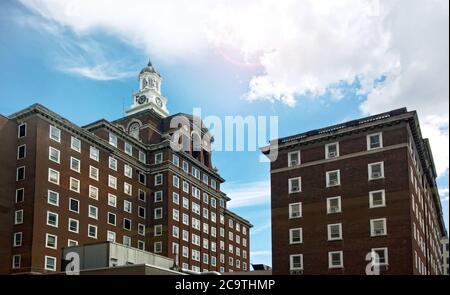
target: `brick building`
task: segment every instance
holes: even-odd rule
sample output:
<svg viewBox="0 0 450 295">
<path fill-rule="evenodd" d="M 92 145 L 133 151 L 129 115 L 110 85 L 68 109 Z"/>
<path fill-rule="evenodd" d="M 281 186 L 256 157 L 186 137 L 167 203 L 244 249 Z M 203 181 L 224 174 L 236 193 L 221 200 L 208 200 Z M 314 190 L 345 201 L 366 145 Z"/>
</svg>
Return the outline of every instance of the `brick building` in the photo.
<svg viewBox="0 0 450 295">
<path fill-rule="evenodd" d="M 271 162 L 272 256 L 274 274 L 365 274 L 368 263 L 374 258 L 382 274 L 440 274 L 442 270 L 440 240 L 446 233 L 440 201 L 435 180 L 436 174 L 429 142 L 422 137 L 416 112 L 408 112 L 405 108 L 280 139 L 271 143 L 271 147 L 278 149 L 278 158 Z M 269 146 L 261 150 L 268 156 Z"/>
<path fill-rule="evenodd" d="M 0 239 L 0 273 L 41 273 L 59 271 L 61 267 L 61 249 L 68 246 L 109 240 L 173 258 L 180 267 L 200 271 L 245 271 L 249 269 L 250 223 L 227 209 L 229 199 L 219 186 L 224 182 L 212 164 L 209 134 L 200 121 L 186 114 L 168 115 L 167 100 L 161 94 L 161 77 L 150 62 L 139 74 L 140 90 L 133 95 L 133 103 L 126 116 L 113 122 L 103 120 L 81 127 L 38 104 L 6 117 L 0 115 L 0 211 L 1 233 L 4 238 Z"/>
</svg>

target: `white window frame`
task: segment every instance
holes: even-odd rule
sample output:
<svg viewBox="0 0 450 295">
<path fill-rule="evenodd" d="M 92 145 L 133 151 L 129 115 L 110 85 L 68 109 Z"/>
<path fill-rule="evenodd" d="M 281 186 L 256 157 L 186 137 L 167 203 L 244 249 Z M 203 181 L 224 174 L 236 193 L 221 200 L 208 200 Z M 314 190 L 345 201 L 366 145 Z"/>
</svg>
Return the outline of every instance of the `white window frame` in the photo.
<svg viewBox="0 0 450 295">
<path fill-rule="evenodd" d="M 20 188 L 16 189 L 15 200 L 16 205 L 17 203 L 21 203 L 25 201 L 25 189 L 23 188 Z M 18 193 L 21 192 L 22 192 L 22 199 L 20 202 L 18 199 Z"/>
<path fill-rule="evenodd" d="M 158 203 L 163 201 L 163 191 L 161 190 L 162 191 L 158 191 L 154 192 L 154 203 Z"/>
<path fill-rule="evenodd" d="M 111 175 L 109 175 L 108 178 L 108 187 L 115 189 L 117 189 L 117 178 Z"/>
<path fill-rule="evenodd" d="M 297 202 L 295 203 L 290 203 L 289 206 L 289 219 L 293 219 L 302 218 L 302 202 Z M 299 206 L 299 216 L 293 216 L 292 213 L 293 215 L 293 210 L 291 209 L 295 206 Z"/>
<path fill-rule="evenodd" d="M 69 211 L 73 212 L 78 214 L 80 210 L 80 201 L 74 198 L 69 198 Z M 76 211 L 71 208 L 71 203 L 72 201 L 76 201 L 78 210 Z"/>
<path fill-rule="evenodd" d="M 301 165 L 301 152 L 299 151 L 288 152 L 288 167 L 295 167 Z M 294 164 L 292 158 L 293 155 L 297 155 L 297 163 Z"/>
<path fill-rule="evenodd" d="M 73 136 L 71 136 L 71 149 L 79 153 L 81 153 L 81 140 Z"/>
<path fill-rule="evenodd" d="M 329 269 L 342 268 L 343 268 L 344 262 L 343 251 L 332 251 L 328 252 L 328 265 Z M 338 265 L 333 265 L 332 262 L 332 255 L 334 254 L 339 254 L 340 256 L 340 264 Z"/>
<path fill-rule="evenodd" d="M 13 255 L 12 258 L 12 269 L 20 269 L 21 267 L 21 255 L 19 254 L 15 255 Z M 18 259 L 18 261 L 15 260 Z"/>
<path fill-rule="evenodd" d="M 369 194 L 369 208 L 377 208 L 384 207 L 386 206 L 386 202 L 385 191 L 384 189 L 382 190 L 370 191 Z M 377 193 L 381 193 L 382 197 L 382 204 L 380 205 L 374 205 L 373 197 L 375 193 L 376 195 Z"/>
<path fill-rule="evenodd" d="M 49 146 L 49 160 L 55 163 L 60 164 L 60 150 L 57 149 L 51 146 Z M 51 154 L 52 156 L 52 151 L 56 152 L 57 156 L 57 159 L 56 160 L 52 159 Z"/>
<path fill-rule="evenodd" d="M 115 226 L 117 225 L 117 215 L 115 213 L 109 212 L 107 214 L 107 224 Z M 110 216 L 114 216 L 114 223 L 111 223 L 110 220 Z"/>
<path fill-rule="evenodd" d="M 13 247 L 18 247 L 22 246 L 23 238 L 23 232 L 15 232 L 13 235 Z"/>
<path fill-rule="evenodd" d="M 52 256 L 48 256 L 46 255 L 44 259 L 44 266 L 45 270 L 56 271 L 57 258 Z M 51 268 L 48 267 L 48 262 L 49 260 L 53 260 L 53 267 Z"/>
<path fill-rule="evenodd" d="M 100 153 L 99 149 L 96 148 L 92 146 L 90 146 L 90 159 L 95 160 L 93 161 L 99 162 L 100 157 Z"/>
<path fill-rule="evenodd" d="M 24 216 L 24 210 L 22 209 L 18 210 L 15 210 L 14 217 L 14 223 L 15 225 L 22 224 L 23 224 Z M 21 217 L 19 221 L 18 222 L 18 217 L 19 213 Z"/>
<path fill-rule="evenodd" d="M 383 139 L 382 132 L 378 132 L 376 133 L 368 134 L 366 138 L 367 142 L 367 149 L 368 151 L 373 150 L 379 149 L 383 148 Z M 370 142 L 370 138 L 373 136 L 375 136 L 378 135 L 380 140 L 380 146 L 375 148 L 371 148 Z"/>
<path fill-rule="evenodd" d="M 381 247 L 379 248 L 373 248 L 372 247 L 371 252 L 380 251 L 380 250 L 384 252 L 385 257 L 385 261 L 384 263 L 380 263 L 376 261 L 374 261 L 374 264 L 377 265 L 381 266 L 385 266 L 389 265 L 388 252 L 388 248 L 386 247 Z M 375 257 L 374 255 L 373 257 Z"/>
<path fill-rule="evenodd" d="M 70 159 L 70 170 L 74 171 L 78 173 L 80 173 L 81 169 L 81 161 L 79 159 L 72 157 Z M 72 164 L 74 160 L 76 162 L 78 163 L 78 169 L 75 169 Z"/>
<path fill-rule="evenodd" d="M 132 212 L 132 202 L 127 200 L 124 200 L 124 206 L 123 208 L 124 212 L 129 213 L 131 214 Z"/>
<path fill-rule="evenodd" d="M 289 194 L 299 193 L 302 192 L 302 181 L 301 177 L 295 177 L 293 178 L 289 178 L 288 180 L 288 184 Z M 298 180 L 299 186 L 298 190 L 294 191 L 293 190 L 292 181 L 295 181 L 293 180 Z"/>
<path fill-rule="evenodd" d="M 108 165 L 111 170 L 116 171 L 117 171 L 118 163 L 117 159 L 116 159 L 113 157 L 109 156 L 109 165 Z"/>
<path fill-rule="evenodd" d="M 17 160 L 23 159 L 26 158 L 27 152 L 27 148 L 26 144 L 23 144 L 17 147 Z M 20 157 L 20 150 L 23 146 L 24 150 L 24 154 L 23 157 Z"/>
<path fill-rule="evenodd" d="M 303 254 L 293 254 L 288 257 L 290 257 L 289 262 L 290 260 L 290 270 L 294 271 L 297 270 L 303 270 Z M 300 267 L 294 267 L 294 258 L 297 258 L 295 257 L 300 257 L 301 264 Z"/>
<path fill-rule="evenodd" d="M 20 166 L 22 167 L 18 167 L 16 170 L 16 181 L 18 181 L 25 180 L 26 178 L 26 167 L 24 166 Z M 19 170 L 20 170 L 23 169 L 23 178 L 21 179 L 19 179 Z"/>
<path fill-rule="evenodd" d="M 130 156 L 134 155 L 133 154 L 133 147 L 130 143 L 126 142 L 124 144 L 124 152 Z"/>
<path fill-rule="evenodd" d="M 89 198 L 96 200 L 98 200 L 99 193 L 99 189 L 97 187 L 90 185 L 89 186 Z M 92 196 L 91 192 L 95 192 L 94 196 Z"/>
<path fill-rule="evenodd" d="M 384 163 L 382 160 L 381 162 L 377 162 L 368 164 L 368 176 L 369 180 L 376 180 L 385 178 L 384 167 Z M 374 178 L 372 175 L 372 170 L 374 165 L 380 165 L 381 167 L 381 176 L 379 177 Z"/>
<path fill-rule="evenodd" d="M 89 218 L 91 218 L 97 220 L 98 218 L 98 207 L 91 205 L 89 205 L 88 208 L 88 214 Z M 92 215 L 91 213 L 91 209 L 94 209 L 95 213 L 95 215 Z"/>
<path fill-rule="evenodd" d="M 154 185 L 157 186 L 163 185 L 163 174 L 159 173 L 160 174 L 156 174 L 154 177 Z"/>
<path fill-rule="evenodd" d="M 326 186 L 327 188 L 330 187 L 340 186 L 341 184 L 340 170 L 333 170 L 331 171 L 327 171 L 326 174 Z M 330 182 L 330 174 L 337 172 L 337 184 L 331 185 Z"/>
<path fill-rule="evenodd" d="M 334 143 L 329 143 L 325 145 L 325 158 L 327 159 L 331 159 L 338 158 L 340 155 L 339 146 L 339 142 L 332 142 Z M 332 156 L 330 156 L 329 147 L 335 145 L 336 145 L 336 155 Z"/>
<path fill-rule="evenodd" d="M 51 249 L 57 249 L 58 240 L 58 236 L 56 235 L 51 234 L 47 233 L 46 234 L 45 247 Z M 53 247 L 48 245 L 49 239 L 49 237 L 53 237 L 55 241 L 55 245 Z"/>
<path fill-rule="evenodd" d="M 378 218 L 376 219 L 370 219 L 370 231 L 371 237 L 384 236 L 388 235 L 387 234 L 387 219 L 385 218 Z M 383 234 L 376 234 L 374 231 L 374 223 L 378 221 L 382 221 L 383 222 L 384 232 Z"/>
<path fill-rule="evenodd" d="M 89 238 L 96 239 L 97 239 L 98 233 L 98 228 L 97 226 L 92 224 L 88 224 L 88 228 L 87 233 Z M 93 228 L 95 228 L 95 236 L 93 236 L 90 234 L 90 230 L 91 226 Z"/>
<path fill-rule="evenodd" d="M 56 142 L 60 143 L 61 141 L 61 130 L 58 128 L 52 125 L 50 125 L 49 132 L 49 138 L 55 141 Z M 52 131 L 56 131 L 57 135 L 57 137 L 55 138 L 53 138 L 53 134 Z"/>
<path fill-rule="evenodd" d="M 132 220 L 128 218 L 123 218 L 123 229 L 127 231 L 131 231 L 132 229 Z M 126 224 L 129 223 L 129 228 L 126 227 Z"/>
<path fill-rule="evenodd" d="M 146 162 L 146 155 L 143 151 L 139 151 L 139 160 L 140 162 L 145 164 Z"/>
<path fill-rule="evenodd" d="M 23 138 L 27 136 L 27 123 L 23 123 L 19 125 L 17 131 L 17 137 L 19 138 Z M 25 126 L 24 131 L 24 135 L 22 136 L 20 136 L 20 131 L 21 127 L 22 127 Z"/>
<path fill-rule="evenodd" d="M 159 152 L 155 154 L 154 157 L 154 164 L 157 165 L 155 164 L 159 164 L 163 163 L 163 153 L 161 152 Z"/>
<path fill-rule="evenodd" d="M 69 187 L 70 191 L 77 192 L 75 193 L 80 193 L 81 185 L 81 184 L 80 180 L 76 179 L 77 178 L 70 177 L 69 183 Z M 72 182 L 74 183 L 78 183 L 77 187 L 76 189 L 72 189 Z"/>
<path fill-rule="evenodd" d="M 327 214 L 335 214 L 342 213 L 342 201 L 340 196 L 335 196 L 337 197 L 331 197 L 327 198 Z M 339 207 L 338 211 L 334 212 L 331 211 L 331 201 L 337 199 L 338 201 Z"/>
<path fill-rule="evenodd" d="M 71 218 L 69 218 L 68 221 L 68 231 L 74 233 L 79 233 L 79 229 L 80 225 L 79 224 L 79 220 Z M 76 230 L 71 230 L 70 225 L 72 221 L 76 223 L 77 227 L 76 225 Z"/>
<path fill-rule="evenodd" d="M 48 170 L 48 181 L 51 183 L 58 185 L 60 184 L 60 172 L 54 169 L 50 168 Z M 55 182 L 51 181 L 51 172 L 55 172 L 55 173 L 57 176 L 57 181 Z"/>
<path fill-rule="evenodd" d="M 292 228 L 290 229 L 289 230 L 289 244 L 293 245 L 294 244 L 302 244 L 303 242 L 303 229 L 301 228 Z M 293 241 L 293 232 L 295 231 L 299 231 L 300 233 L 300 241 Z"/>
<path fill-rule="evenodd" d="M 48 190 L 47 195 L 47 203 L 51 205 L 56 206 L 58 207 L 59 205 L 59 198 L 60 194 L 57 192 L 52 190 Z M 50 194 L 52 193 L 56 195 L 56 203 L 54 203 L 50 202 Z"/>
<path fill-rule="evenodd" d="M 99 169 L 93 166 L 89 166 L 89 177 L 94 180 L 98 181 L 99 179 L 99 173 L 100 173 Z M 96 171 L 96 176 L 95 174 Z"/>
<path fill-rule="evenodd" d="M 109 132 L 109 144 L 112 146 L 117 148 L 118 142 L 118 140 L 117 135 L 116 135 L 111 132 Z"/>
<path fill-rule="evenodd" d="M 116 208 L 117 206 L 117 196 L 109 193 L 108 196 L 108 206 L 110 206 Z M 114 200 L 114 203 L 110 201 Z"/>
<path fill-rule="evenodd" d="M 107 241 L 115 243 L 113 242 L 116 242 L 116 233 L 113 231 L 108 230 L 107 233 Z"/>
<path fill-rule="evenodd" d="M 138 217 L 145 219 L 146 217 L 146 208 L 141 206 L 138 206 Z M 142 216 L 141 214 L 141 210 L 144 214 Z"/>
<path fill-rule="evenodd" d="M 47 211 L 46 218 L 46 225 L 56 228 L 58 228 L 59 222 L 59 217 L 58 213 L 50 212 L 52 211 Z M 56 224 L 55 225 L 48 223 L 50 214 L 52 214 L 56 216 L 56 220 L 55 222 Z"/>
<path fill-rule="evenodd" d="M 163 208 L 161 207 L 156 207 L 158 208 L 154 208 L 154 220 L 158 220 L 163 219 Z M 161 216 L 158 216 L 159 215 Z"/>
<path fill-rule="evenodd" d="M 332 224 L 328 224 L 327 227 L 327 233 L 328 241 L 335 241 L 342 240 L 343 238 L 342 227 L 342 223 L 336 223 Z M 339 230 L 339 237 L 332 237 L 331 234 L 331 228 L 335 226 L 338 226 Z"/>
</svg>

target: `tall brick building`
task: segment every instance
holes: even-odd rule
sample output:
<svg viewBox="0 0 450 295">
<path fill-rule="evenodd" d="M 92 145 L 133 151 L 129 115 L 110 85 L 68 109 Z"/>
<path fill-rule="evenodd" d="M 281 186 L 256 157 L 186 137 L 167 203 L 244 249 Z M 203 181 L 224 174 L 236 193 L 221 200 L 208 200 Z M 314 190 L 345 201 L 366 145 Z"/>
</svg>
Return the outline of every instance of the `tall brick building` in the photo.
<svg viewBox="0 0 450 295">
<path fill-rule="evenodd" d="M 73 245 L 93 243 L 107 240 L 174 258 L 178 266 L 197 271 L 245 271 L 249 269 L 250 223 L 227 209 L 229 199 L 219 186 L 224 182 L 213 165 L 208 131 L 197 118 L 183 114 L 169 116 L 166 99 L 161 94 L 161 76 L 150 62 L 139 74 L 139 91 L 133 95 L 133 103 L 124 118 L 111 122 L 103 120 L 81 127 L 38 104 L 6 117 L 0 115 L 0 223 L 0 273 L 43 273 L 61 270 L 61 248 Z"/>
<path fill-rule="evenodd" d="M 280 139 L 271 143 L 273 149 L 278 144 L 278 158 L 271 163 L 271 185 L 273 274 L 366 274 L 366 267 L 374 256 L 382 274 L 440 274 L 442 270 L 440 240 L 446 233 L 436 182 L 436 173 L 428 140 L 422 137 L 416 112 L 408 112 L 405 108 Z M 261 150 L 268 155 L 269 146 Z"/>
</svg>

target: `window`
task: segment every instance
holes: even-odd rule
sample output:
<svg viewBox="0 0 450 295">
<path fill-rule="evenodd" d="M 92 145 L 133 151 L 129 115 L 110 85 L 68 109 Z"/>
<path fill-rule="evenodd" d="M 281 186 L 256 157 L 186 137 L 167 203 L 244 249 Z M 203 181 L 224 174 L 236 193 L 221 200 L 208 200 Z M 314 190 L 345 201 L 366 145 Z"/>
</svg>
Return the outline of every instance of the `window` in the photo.
<svg viewBox="0 0 450 295">
<path fill-rule="evenodd" d="M 212 189 L 216 189 L 217 188 L 217 184 L 216 180 L 212 179 L 211 180 L 211 187 Z"/>
<path fill-rule="evenodd" d="M 138 215 L 140 218 L 144 218 L 145 220 L 146 216 L 146 209 L 143 207 L 139 206 L 138 211 Z"/>
<path fill-rule="evenodd" d="M 189 193 L 189 183 L 185 181 L 183 181 L 183 190 L 185 193 Z"/>
<path fill-rule="evenodd" d="M 12 267 L 13 269 L 17 269 L 21 267 L 21 255 L 14 255 L 12 258 Z"/>
<path fill-rule="evenodd" d="M 22 246 L 22 239 L 23 235 L 22 232 L 16 232 L 15 234 L 14 232 L 13 239 L 13 247 L 18 247 Z"/>
<path fill-rule="evenodd" d="M 385 207 L 385 190 L 380 190 L 376 191 L 373 191 L 369 192 L 369 208 Z"/>
<path fill-rule="evenodd" d="M 163 200 L 163 191 L 156 191 L 154 194 L 154 201 L 155 203 L 160 202 L 164 201 Z"/>
<path fill-rule="evenodd" d="M 179 167 L 179 165 L 180 161 L 178 156 L 174 154 L 172 156 L 172 162 L 175 166 Z"/>
<path fill-rule="evenodd" d="M 201 192 L 200 191 L 197 187 L 193 186 L 192 187 L 192 194 L 195 198 L 200 199 Z"/>
<path fill-rule="evenodd" d="M 125 182 L 124 185 L 124 193 L 127 195 L 131 196 L 132 194 L 132 185 L 128 183 Z"/>
<path fill-rule="evenodd" d="M 180 184 L 178 183 L 180 182 L 179 177 L 174 175 L 173 178 L 173 179 L 172 183 L 174 187 L 179 188 Z"/>
<path fill-rule="evenodd" d="M 57 249 L 57 236 L 53 235 L 47 233 L 46 236 L 46 243 L 45 241 L 46 248 Z"/>
<path fill-rule="evenodd" d="M 117 178 L 111 175 L 109 175 L 108 180 L 108 185 L 110 188 L 117 189 Z"/>
<path fill-rule="evenodd" d="M 302 243 L 302 228 L 295 228 L 293 229 L 289 229 L 289 238 L 290 244 L 297 244 Z"/>
<path fill-rule="evenodd" d="M 107 234 L 107 241 L 111 242 L 115 242 L 116 240 L 116 233 L 112 231 L 109 231 L 108 229 Z"/>
<path fill-rule="evenodd" d="M 99 177 L 99 169 L 92 166 L 90 166 L 89 173 L 89 177 L 94 180 L 98 181 Z"/>
<path fill-rule="evenodd" d="M 107 219 L 108 224 L 115 226 L 116 224 L 116 214 L 109 212 L 108 213 L 108 221 Z"/>
<path fill-rule="evenodd" d="M 203 201 L 205 204 L 209 204 L 209 195 L 207 193 L 203 193 Z"/>
<path fill-rule="evenodd" d="M 328 187 L 339 186 L 340 184 L 340 170 L 334 170 L 336 171 L 332 171 L 326 172 L 326 186 Z"/>
<path fill-rule="evenodd" d="M 69 200 L 69 211 L 76 212 L 74 213 L 79 213 L 79 201 L 75 199 L 71 198 Z"/>
<path fill-rule="evenodd" d="M 333 143 L 327 144 L 325 146 L 325 157 L 326 159 L 330 159 L 334 158 L 339 157 L 339 143 L 337 142 Z"/>
<path fill-rule="evenodd" d="M 163 211 L 161 207 L 157 208 L 155 208 L 154 211 L 154 217 L 155 221 L 157 219 L 162 219 L 163 215 Z"/>
<path fill-rule="evenodd" d="M 145 251 L 145 242 L 140 240 L 138 240 L 138 249 L 144 251 Z"/>
<path fill-rule="evenodd" d="M 146 162 L 146 154 L 144 152 L 140 151 L 139 152 L 139 161 L 145 164 Z"/>
<path fill-rule="evenodd" d="M 58 227 L 58 214 L 48 211 L 47 212 L 47 225 L 54 227 Z"/>
<path fill-rule="evenodd" d="M 91 146 L 90 149 L 90 158 L 93 160 L 98 162 L 99 160 L 99 150 L 96 148 Z"/>
<path fill-rule="evenodd" d="M 115 147 L 117 147 L 117 143 L 118 141 L 117 136 L 111 133 L 109 133 L 109 144 Z"/>
<path fill-rule="evenodd" d="M 73 240 L 69 239 L 68 240 L 68 244 L 67 242 L 68 247 L 78 246 L 76 245 L 78 245 L 78 241 Z"/>
<path fill-rule="evenodd" d="M 132 167 L 126 164 L 124 166 L 124 175 L 129 178 L 132 178 Z"/>
<path fill-rule="evenodd" d="M 155 186 L 162 185 L 163 183 L 163 175 L 161 174 L 156 174 L 154 180 Z"/>
<path fill-rule="evenodd" d="M 138 180 L 140 183 L 145 185 L 146 183 L 146 175 L 144 173 L 140 172 L 138 172 Z"/>
<path fill-rule="evenodd" d="M 24 201 L 24 188 L 19 188 L 21 189 L 17 189 L 16 192 L 15 203 L 20 203 Z"/>
<path fill-rule="evenodd" d="M 196 213 L 194 214 L 200 215 L 200 205 L 199 205 L 196 203 L 192 202 L 192 212 Z"/>
<path fill-rule="evenodd" d="M 108 195 L 108 205 L 112 207 L 116 207 L 117 203 L 117 197 L 115 195 L 109 194 Z"/>
<path fill-rule="evenodd" d="M 26 157 L 26 145 L 22 145 L 18 147 L 17 152 L 17 159 L 22 159 Z"/>
<path fill-rule="evenodd" d="M 379 219 L 371 219 L 370 222 L 370 227 L 371 235 L 372 237 L 377 236 L 382 236 L 387 234 L 386 223 L 386 218 L 381 218 Z"/>
<path fill-rule="evenodd" d="M 109 168 L 115 171 L 117 171 L 117 160 L 115 158 L 111 157 L 109 157 Z"/>
<path fill-rule="evenodd" d="M 300 165 L 300 151 L 294 151 L 296 152 L 292 152 L 288 153 L 288 167 L 291 167 Z"/>
<path fill-rule="evenodd" d="M 49 167 L 48 174 L 48 181 L 57 185 L 59 185 L 59 182 L 60 176 L 59 172 L 50 168 Z"/>
<path fill-rule="evenodd" d="M 88 237 L 96 239 L 97 237 L 97 226 L 89 224 L 88 227 Z"/>
<path fill-rule="evenodd" d="M 61 131 L 57 128 L 51 125 L 50 127 L 49 138 L 57 142 L 60 142 L 61 140 Z"/>
<path fill-rule="evenodd" d="M 79 173 L 81 168 L 81 164 L 80 160 L 79 160 L 75 158 L 71 157 L 70 160 L 70 169 L 74 171 Z"/>
<path fill-rule="evenodd" d="M 203 178 L 203 183 L 208 184 L 209 184 L 209 176 L 207 174 L 203 174 L 202 180 Z"/>
<path fill-rule="evenodd" d="M 301 177 L 296 177 L 298 178 L 293 178 L 289 179 L 289 192 L 290 194 L 295 193 L 301 192 Z"/>
<path fill-rule="evenodd" d="M 91 185 L 89 187 L 89 197 L 93 199 L 98 200 L 98 196 L 99 192 L 98 188 Z"/>
<path fill-rule="evenodd" d="M 200 173 L 199 169 L 193 166 L 192 167 L 192 174 L 195 178 L 200 179 Z"/>
<path fill-rule="evenodd" d="M 340 223 L 336 223 L 338 224 L 329 224 L 327 225 L 328 235 L 328 239 L 329 241 L 338 240 L 342 240 L 342 224 Z"/>
<path fill-rule="evenodd" d="M 131 238 L 127 236 L 124 235 L 123 238 L 123 245 L 129 247 L 131 247 Z"/>
<path fill-rule="evenodd" d="M 59 150 L 52 147 L 49 147 L 49 160 L 53 161 L 54 162 L 59 164 L 60 162 L 60 152 Z"/>
<path fill-rule="evenodd" d="M 335 251 L 331 252 L 328 252 L 329 269 L 330 268 L 342 268 L 343 266 L 343 252 L 341 251 Z"/>
<path fill-rule="evenodd" d="M 75 219 L 69 218 L 68 223 L 68 229 L 70 232 L 77 233 L 79 232 L 79 221 Z"/>
<path fill-rule="evenodd" d="M 175 238 L 179 238 L 179 228 L 177 226 L 173 226 L 172 231 L 172 236 Z"/>
<path fill-rule="evenodd" d="M 154 253 L 161 253 L 162 251 L 162 242 L 155 242 L 154 245 Z"/>
<path fill-rule="evenodd" d="M 155 238 L 157 236 L 161 236 L 162 234 L 162 225 L 155 225 L 154 228 L 154 234 Z"/>
<path fill-rule="evenodd" d="M 132 149 L 133 151 L 132 145 L 127 142 L 125 142 L 124 147 L 125 153 L 131 156 L 132 156 Z"/>
<path fill-rule="evenodd" d="M 378 133 L 367 135 L 367 150 L 371 150 L 381 148 L 383 147 L 382 132 Z"/>
<path fill-rule="evenodd" d="M 189 209 L 189 200 L 187 198 L 183 197 L 182 201 L 183 199 L 183 208 L 188 209 Z"/>
<path fill-rule="evenodd" d="M 47 200 L 48 204 L 55 205 L 55 206 L 59 206 L 59 193 L 49 190 L 48 191 Z"/>
<path fill-rule="evenodd" d="M 211 197 L 211 206 L 214 208 L 216 208 L 217 204 L 217 200 L 215 198 Z"/>
<path fill-rule="evenodd" d="M 26 136 L 26 133 L 27 127 L 26 123 L 21 123 L 23 124 L 19 125 L 18 130 L 18 138 L 22 138 Z"/>
<path fill-rule="evenodd" d="M 132 212 L 132 203 L 130 201 L 124 200 L 124 209 L 122 209 L 126 212 L 131 214 Z"/>
<path fill-rule="evenodd" d="M 131 220 L 126 218 L 124 218 L 123 221 L 123 228 L 126 230 L 131 231 Z"/>
<path fill-rule="evenodd" d="M 99 218 L 98 217 L 98 208 L 94 206 L 90 205 L 89 205 L 88 209 L 89 211 L 89 217 L 95 219 Z"/>
<path fill-rule="evenodd" d="M 179 194 L 175 192 L 173 192 L 173 203 L 179 205 Z"/>
<path fill-rule="evenodd" d="M 341 203 L 341 197 L 329 197 L 331 198 L 327 198 L 327 213 L 329 214 L 340 213 L 342 212 Z"/>
<path fill-rule="evenodd" d="M 388 248 L 372 248 L 371 250 L 374 256 L 374 264 L 377 265 L 388 265 Z"/>
<path fill-rule="evenodd" d="M 25 168 L 23 165 L 22 167 L 18 167 L 17 170 L 16 175 L 16 179 L 17 181 L 24 180 L 25 178 Z"/>
<path fill-rule="evenodd" d="M 76 179 L 71 177 L 70 180 L 70 190 L 78 193 L 80 192 L 80 181 Z"/>
<path fill-rule="evenodd" d="M 45 256 L 45 270 L 56 271 L 56 258 L 54 257 L 49 256 Z"/>
<path fill-rule="evenodd" d="M 300 202 L 298 203 L 293 203 L 289 204 L 289 219 L 298 218 L 302 217 L 302 203 Z"/>
<path fill-rule="evenodd" d="M 140 201 L 146 202 L 146 192 L 143 190 L 139 189 L 138 192 L 138 197 Z"/>
<path fill-rule="evenodd" d="M 81 151 L 81 141 L 78 139 L 72 136 L 71 139 L 71 149 L 75 151 L 80 153 Z"/>
<path fill-rule="evenodd" d="M 189 163 L 185 161 L 183 161 L 182 168 L 184 172 L 189 173 Z"/>
<path fill-rule="evenodd" d="M 145 236 L 145 226 L 144 224 L 140 224 L 139 222 L 138 227 L 138 234 L 144 236 Z"/>
<path fill-rule="evenodd" d="M 376 163 L 372 163 L 368 165 L 368 168 L 369 180 L 373 180 L 377 179 L 384 178 L 384 164 L 383 162 L 380 162 Z"/>
<path fill-rule="evenodd" d="M 161 164 L 163 161 L 163 155 L 162 153 L 159 153 L 155 154 L 155 160 L 154 158 L 155 164 Z"/>
</svg>

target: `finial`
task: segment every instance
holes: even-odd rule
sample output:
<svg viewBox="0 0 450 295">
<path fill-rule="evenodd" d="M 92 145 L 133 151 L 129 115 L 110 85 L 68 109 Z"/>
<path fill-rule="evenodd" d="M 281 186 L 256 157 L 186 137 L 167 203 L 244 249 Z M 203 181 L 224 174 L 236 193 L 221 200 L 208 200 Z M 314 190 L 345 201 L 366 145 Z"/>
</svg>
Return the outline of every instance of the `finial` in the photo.
<svg viewBox="0 0 450 295">
<path fill-rule="evenodd" d="M 150 58 L 149 57 L 148 66 L 151 67 L 152 65 Z"/>
</svg>

